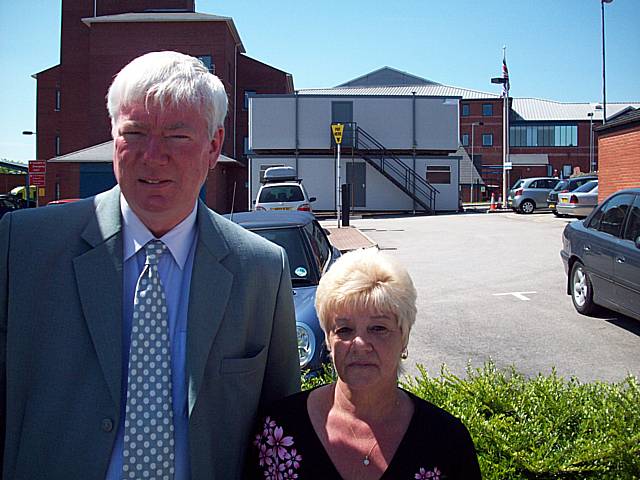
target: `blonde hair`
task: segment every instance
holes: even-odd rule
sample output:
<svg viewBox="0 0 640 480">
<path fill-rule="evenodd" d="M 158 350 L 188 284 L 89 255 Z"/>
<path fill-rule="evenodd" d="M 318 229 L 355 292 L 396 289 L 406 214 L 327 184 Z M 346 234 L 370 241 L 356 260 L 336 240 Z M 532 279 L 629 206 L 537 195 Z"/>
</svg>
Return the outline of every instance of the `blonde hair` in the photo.
<svg viewBox="0 0 640 480">
<path fill-rule="evenodd" d="M 113 129 L 115 129 L 119 116 L 123 108 L 139 102 L 147 106 L 151 103 L 163 108 L 168 105 L 187 105 L 196 108 L 207 121 L 210 139 L 214 136 L 215 131 L 223 126 L 228 106 L 228 99 L 223 85 L 219 78 L 209 72 L 206 66 L 198 59 L 181 53 L 170 51 L 162 51 L 148 53 L 134 59 L 117 74 L 107 93 L 107 106 Z"/>
<path fill-rule="evenodd" d="M 406 269 L 395 260 L 373 248 L 352 251 L 341 256 L 321 279 L 316 294 L 315 305 L 321 327 L 327 340 L 333 320 L 333 316 L 339 312 L 371 309 L 377 312 L 394 315 L 402 335 L 403 347 L 407 347 L 410 331 L 416 319 L 416 290 Z"/>
</svg>

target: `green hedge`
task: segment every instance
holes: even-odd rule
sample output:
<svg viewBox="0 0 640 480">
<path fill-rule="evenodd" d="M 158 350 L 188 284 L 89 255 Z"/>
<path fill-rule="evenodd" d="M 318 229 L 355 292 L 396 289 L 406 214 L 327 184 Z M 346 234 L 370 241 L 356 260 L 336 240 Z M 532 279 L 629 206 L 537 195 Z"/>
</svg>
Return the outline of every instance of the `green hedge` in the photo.
<svg viewBox="0 0 640 480">
<path fill-rule="evenodd" d="M 619 383 L 581 383 L 574 378 L 565 380 L 554 372 L 528 379 L 513 368 L 501 370 L 490 362 L 477 369 L 469 367 L 465 378 L 457 377 L 443 367 L 438 377 L 431 377 L 423 366 L 418 365 L 419 375 L 415 377 L 404 377 L 401 382 L 402 387 L 422 398 L 448 411 L 462 420 L 468 428 L 475 442 L 484 479 L 640 479 L 640 384 L 635 377 L 629 376 Z M 319 377 L 302 380 L 305 389 L 333 381 L 334 373 L 328 370 Z"/>
</svg>

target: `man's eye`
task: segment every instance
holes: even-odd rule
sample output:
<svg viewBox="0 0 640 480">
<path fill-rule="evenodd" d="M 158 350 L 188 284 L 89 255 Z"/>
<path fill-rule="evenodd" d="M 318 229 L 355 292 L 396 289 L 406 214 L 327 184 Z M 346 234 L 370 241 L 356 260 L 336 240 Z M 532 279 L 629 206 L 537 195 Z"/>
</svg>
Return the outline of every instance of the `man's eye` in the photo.
<svg viewBox="0 0 640 480">
<path fill-rule="evenodd" d="M 121 133 L 122 136 L 133 137 L 144 135 L 142 131 L 134 130 L 127 130 L 122 132 Z"/>
</svg>

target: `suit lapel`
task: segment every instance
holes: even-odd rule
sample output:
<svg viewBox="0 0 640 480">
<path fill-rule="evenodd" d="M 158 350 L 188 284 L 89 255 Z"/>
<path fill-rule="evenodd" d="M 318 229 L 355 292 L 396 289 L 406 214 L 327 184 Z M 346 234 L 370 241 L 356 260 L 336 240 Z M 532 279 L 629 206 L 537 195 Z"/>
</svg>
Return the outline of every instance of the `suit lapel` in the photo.
<svg viewBox="0 0 640 480">
<path fill-rule="evenodd" d="M 82 238 L 92 247 L 85 253 L 75 258 L 73 262 L 80 299 L 87 324 L 98 358 L 115 404 L 120 407 L 122 359 L 122 344 L 123 248 L 122 244 L 119 196 L 120 192 L 117 187 L 96 197 L 94 201 L 95 212 L 82 234 Z"/>
<path fill-rule="evenodd" d="M 221 260 L 228 254 L 229 250 L 221 232 L 215 214 L 200 202 L 198 208 L 198 241 L 195 254 L 191 282 L 188 316 L 187 353 L 187 370 L 189 390 L 188 400 L 189 414 L 192 412 L 202 384 L 205 369 L 213 342 L 222 321 L 231 290 L 234 275 L 222 265 Z"/>
</svg>

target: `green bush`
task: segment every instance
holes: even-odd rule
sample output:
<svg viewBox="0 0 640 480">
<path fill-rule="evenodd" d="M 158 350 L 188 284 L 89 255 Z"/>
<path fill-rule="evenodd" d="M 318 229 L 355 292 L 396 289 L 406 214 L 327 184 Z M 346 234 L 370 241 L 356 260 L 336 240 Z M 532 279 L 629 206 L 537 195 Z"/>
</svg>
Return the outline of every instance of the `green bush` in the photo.
<svg viewBox="0 0 640 480">
<path fill-rule="evenodd" d="M 466 378 L 458 377 L 442 367 L 439 377 L 431 377 L 423 366 L 418 364 L 419 376 L 402 378 L 401 386 L 422 398 L 448 411 L 463 421 L 474 439 L 484 479 L 640 479 L 640 385 L 636 377 L 630 376 L 618 383 L 597 382 L 584 384 L 573 378 L 565 380 L 554 372 L 528 379 L 513 368 L 499 370 L 491 361 L 482 368 L 474 369 L 468 366 Z M 333 381 L 335 375 L 331 369 L 326 369 L 320 376 L 302 380 L 305 389 Z"/>
</svg>

